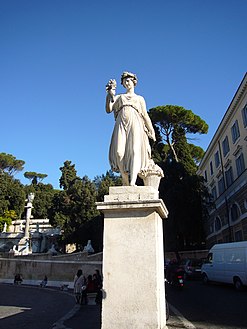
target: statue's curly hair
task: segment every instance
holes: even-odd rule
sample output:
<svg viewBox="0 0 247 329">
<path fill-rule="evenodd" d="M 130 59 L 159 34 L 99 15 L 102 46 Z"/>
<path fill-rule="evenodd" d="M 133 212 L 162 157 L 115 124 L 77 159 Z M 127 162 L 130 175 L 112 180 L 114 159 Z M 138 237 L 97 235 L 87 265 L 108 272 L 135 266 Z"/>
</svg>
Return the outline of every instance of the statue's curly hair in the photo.
<svg viewBox="0 0 247 329">
<path fill-rule="evenodd" d="M 138 79 L 136 75 L 136 74 L 129 72 L 125 71 L 121 76 L 121 83 L 123 86 L 123 80 L 126 78 L 131 78 L 133 80 L 134 86 L 136 86 L 138 81 Z"/>
</svg>

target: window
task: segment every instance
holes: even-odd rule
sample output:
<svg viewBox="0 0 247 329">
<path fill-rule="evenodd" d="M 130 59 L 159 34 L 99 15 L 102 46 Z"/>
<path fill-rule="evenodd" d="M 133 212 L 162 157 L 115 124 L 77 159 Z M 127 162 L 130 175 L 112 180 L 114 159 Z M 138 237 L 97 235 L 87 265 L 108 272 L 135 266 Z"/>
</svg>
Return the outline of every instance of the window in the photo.
<svg viewBox="0 0 247 329">
<path fill-rule="evenodd" d="M 229 143 L 228 136 L 226 136 L 222 143 L 223 153 L 224 157 L 225 156 L 229 153 L 230 148 L 229 147 Z"/>
<path fill-rule="evenodd" d="M 211 160 L 210 165 L 210 172 L 212 176 L 213 174 L 213 165 Z"/>
<path fill-rule="evenodd" d="M 214 224 L 211 223 L 208 229 L 208 234 L 210 234 L 214 232 Z"/>
<path fill-rule="evenodd" d="M 217 198 L 217 191 L 215 186 L 214 186 L 211 191 L 212 196 L 213 200 L 216 200 Z"/>
<path fill-rule="evenodd" d="M 207 257 L 206 263 L 212 263 L 213 254 L 211 253 L 209 253 Z"/>
<path fill-rule="evenodd" d="M 224 181 L 223 177 L 221 177 L 218 182 L 218 185 L 219 195 L 223 193 L 225 189 L 224 182 Z"/>
<path fill-rule="evenodd" d="M 226 183 L 227 189 L 233 182 L 233 171 L 231 166 L 226 170 L 225 175 L 226 179 Z"/>
<path fill-rule="evenodd" d="M 235 204 L 233 204 L 231 210 L 231 219 L 233 222 L 237 220 L 240 216 L 240 213 L 237 205 Z"/>
<path fill-rule="evenodd" d="M 230 240 L 230 236 L 228 235 L 227 234 L 224 238 L 224 242 L 226 243 L 231 242 Z"/>
<path fill-rule="evenodd" d="M 219 231 L 221 228 L 221 222 L 219 217 L 216 217 L 215 222 L 215 231 Z"/>
<path fill-rule="evenodd" d="M 213 255 L 214 262 L 217 263 L 223 263 L 224 261 L 224 251 L 222 250 L 217 250 Z"/>
<path fill-rule="evenodd" d="M 214 156 L 215 160 L 215 166 L 217 169 L 220 163 L 219 152 L 217 151 Z"/>
<path fill-rule="evenodd" d="M 204 174 L 204 178 L 207 183 L 207 171 L 205 169 Z"/>
<path fill-rule="evenodd" d="M 237 174 L 239 177 L 244 170 L 245 170 L 245 166 L 243 153 L 241 153 L 237 159 L 236 157 L 236 164 Z"/>
<path fill-rule="evenodd" d="M 246 127 L 247 125 L 247 103 L 244 108 L 242 110 L 242 115 L 244 127 Z"/>
<path fill-rule="evenodd" d="M 232 141 L 234 144 L 240 135 L 239 127 L 238 123 L 237 119 L 231 128 L 232 140 Z"/>
<path fill-rule="evenodd" d="M 241 241 L 243 240 L 242 235 L 242 231 L 240 230 L 238 231 L 236 231 L 235 234 L 235 241 Z M 241 259 L 240 254 L 238 258 L 236 257 L 235 261 L 237 262 L 241 262 Z M 244 253 L 245 252 L 242 252 L 242 257 Z"/>
<path fill-rule="evenodd" d="M 238 263 L 236 264 L 244 263 L 245 259 L 245 253 L 243 248 L 237 248 L 236 250 L 232 249 L 225 250 L 225 259 L 226 263 Z M 235 234 L 235 241 L 242 241 L 240 240 L 236 240 L 236 235 L 237 233 L 237 237 L 239 232 L 242 237 L 242 233 L 241 231 L 237 231 Z"/>
</svg>

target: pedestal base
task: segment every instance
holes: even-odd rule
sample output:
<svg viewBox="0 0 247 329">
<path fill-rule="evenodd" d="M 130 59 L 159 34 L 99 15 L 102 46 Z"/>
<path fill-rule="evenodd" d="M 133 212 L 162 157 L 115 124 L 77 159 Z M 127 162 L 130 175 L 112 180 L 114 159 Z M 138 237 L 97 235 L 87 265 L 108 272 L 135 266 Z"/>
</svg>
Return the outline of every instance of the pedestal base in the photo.
<svg viewBox="0 0 247 329">
<path fill-rule="evenodd" d="M 149 187 L 115 187 L 110 189 L 109 196 L 105 196 L 105 202 L 98 204 L 98 209 L 102 210 L 105 216 L 104 229 L 103 274 L 103 298 L 102 313 L 102 329 L 164 329 L 166 324 L 165 303 L 164 269 L 162 217 L 167 217 L 167 211 L 163 202 L 157 198 L 157 191 Z"/>
</svg>

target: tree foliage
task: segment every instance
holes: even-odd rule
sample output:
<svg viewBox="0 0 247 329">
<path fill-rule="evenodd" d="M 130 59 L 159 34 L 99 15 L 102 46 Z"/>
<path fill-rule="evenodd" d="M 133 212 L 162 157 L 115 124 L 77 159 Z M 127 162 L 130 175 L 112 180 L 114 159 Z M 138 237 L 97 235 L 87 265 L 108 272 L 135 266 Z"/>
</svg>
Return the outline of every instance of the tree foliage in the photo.
<svg viewBox="0 0 247 329">
<path fill-rule="evenodd" d="M 45 178 L 47 177 L 47 174 L 45 174 L 34 172 L 25 172 L 24 175 L 24 177 L 30 180 L 33 185 L 36 185 Z"/>
<path fill-rule="evenodd" d="M 71 164 L 71 161 L 67 160 L 64 163 L 63 167 L 60 167 L 62 174 L 59 181 L 60 183 L 60 188 L 63 188 L 64 190 L 68 190 L 68 189 L 73 182 L 77 177 L 77 172 L 75 169 L 75 164 Z"/>
<path fill-rule="evenodd" d="M 8 210 L 4 211 L 4 212 L 2 216 L 0 216 L 0 232 L 2 232 L 4 228 L 5 222 L 7 226 L 7 230 L 10 225 L 11 225 L 13 219 L 14 221 L 17 217 L 17 216 L 14 210 Z"/>
<path fill-rule="evenodd" d="M 168 209 L 169 213 L 168 219 L 165 223 L 165 241 L 167 250 L 179 250 L 200 247 L 204 240 L 203 223 L 203 208 L 206 204 L 202 201 L 206 199 L 206 191 L 205 191 L 202 178 L 196 175 L 198 161 L 202 158 L 204 151 L 199 147 L 193 144 L 188 143 L 186 134 L 207 133 L 208 127 L 205 121 L 191 111 L 179 106 L 169 105 L 164 106 L 159 106 L 150 110 L 150 116 L 155 126 L 157 137 L 157 141 L 154 145 L 154 157 L 163 170 L 166 177 L 161 180 L 160 189 L 160 196 L 164 201 Z"/>
<path fill-rule="evenodd" d="M 26 196 L 30 193 L 34 193 L 34 197 L 32 213 L 33 217 L 42 219 L 43 218 L 48 218 L 49 210 L 52 206 L 52 203 L 53 197 L 56 192 L 51 184 L 44 184 L 40 182 L 40 183 L 37 184 L 25 186 L 25 190 Z"/>
<path fill-rule="evenodd" d="M 105 175 L 97 176 L 95 177 L 94 182 L 96 186 L 97 192 L 97 201 L 103 201 L 104 199 L 104 195 L 110 194 L 109 193 L 109 187 L 114 186 L 118 186 L 122 185 L 122 181 L 121 177 L 114 174 L 113 171 L 109 170 L 111 171 L 107 171 Z"/>
<path fill-rule="evenodd" d="M 205 134 L 208 130 L 208 126 L 205 121 L 198 116 L 194 114 L 191 110 L 187 110 L 180 106 L 171 105 L 159 106 L 155 108 L 150 109 L 149 112 L 151 119 L 155 125 L 158 132 L 159 137 L 158 142 L 168 145 L 170 152 L 174 159 L 178 162 L 179 158 L 177 147 L 180 142 L 181 136 L 185 137 L 187 133 L 188 134 L 196 134 L 194 133 Z M 195 155 L 195 150 L 196 146 L 190 148 L 193 149 Z M 199 149 L 196 155 L 200 154 Z M 158 147 L 162 148 L 162 145 Z"/>
<path fill-rule="evenodd" d="M 13 175 L 18 172 L 23 170 L 25 162 L 22 160 L 20 160 L 16 159 L 16 157 L 10 154 L 2 153 L 0 153 L 0 172 L 7 172 L 9 175 Z"/>
<path fill-rule="evenodd" d="M 96 208 L 96 185 L 85 175 L 82 179 L 76 175 L 75 165 L 71 164 L 71 161 L 65 161 L 64 166 L 60 168 L 62 174 L 60 180 L 60 186 L 65 189 L 54 195 L 52 203 L 53 205 L 50 212 L 50 217 L 54 225 L 58 225 L 64 230 L 64 240 L 67 242 L 75 242 L 80 245 L 81 241 L 81 231 L 84 224 L 91 220 L 99 214 Z"/>
<path fill-rule="evenodd" d="M 21 184 L 19 180 L 15 179 L 9 174 L 5 172 L 0 172 L 0 216 L 4 216 L 2 215 L 7 211 L 14 210 L 18 217 L 20 217 L 20 216 L 23 211 L 25 203 L 25 194 L 23 185 Z"/>
</svg>

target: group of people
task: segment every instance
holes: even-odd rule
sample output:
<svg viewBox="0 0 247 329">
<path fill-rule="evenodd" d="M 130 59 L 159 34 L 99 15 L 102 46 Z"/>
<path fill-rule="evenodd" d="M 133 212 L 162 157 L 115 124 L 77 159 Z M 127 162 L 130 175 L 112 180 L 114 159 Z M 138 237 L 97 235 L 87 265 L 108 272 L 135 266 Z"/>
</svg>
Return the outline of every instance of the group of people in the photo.
<svg viewBox="0 0 247 329">
<path fill-rule="evenodd" d="M 89 293 L 96 293 L 96 297 L 95 300 L 96 304 L 101 304 L 102 298 L 102 278 L 100 274 L 99 270 L 95 270 L 95 273 L 92 275 L 88 275 L 88 277 L 85 277 L 81 269 L 79 269 L 76 274 L 74 280 L 74 292 L 77 305 L 78 304 L 87 304 L 88 300 L 87 295 Z"/>
</svg>

